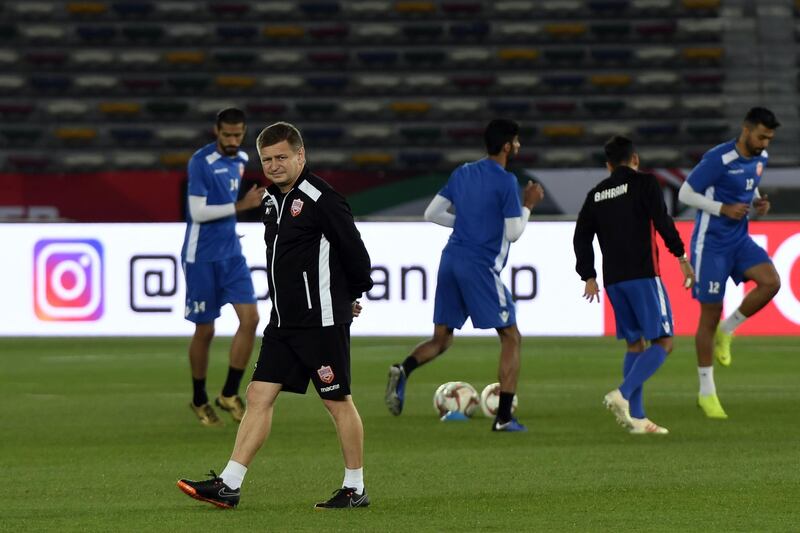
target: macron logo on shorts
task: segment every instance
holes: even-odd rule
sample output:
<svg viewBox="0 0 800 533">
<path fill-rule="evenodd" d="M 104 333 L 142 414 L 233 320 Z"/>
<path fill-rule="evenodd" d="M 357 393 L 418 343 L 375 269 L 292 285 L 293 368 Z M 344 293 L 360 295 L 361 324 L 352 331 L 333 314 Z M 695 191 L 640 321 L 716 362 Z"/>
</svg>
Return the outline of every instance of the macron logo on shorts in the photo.
<svg viewBox="0 0 800 533">
<path fill-rule="evenodd" d="M 330 386 L 319 388 L 320 392 L 324 393 L 329 392 L 340 389 L 340 384 L 335 384 Z"/>
</svg>

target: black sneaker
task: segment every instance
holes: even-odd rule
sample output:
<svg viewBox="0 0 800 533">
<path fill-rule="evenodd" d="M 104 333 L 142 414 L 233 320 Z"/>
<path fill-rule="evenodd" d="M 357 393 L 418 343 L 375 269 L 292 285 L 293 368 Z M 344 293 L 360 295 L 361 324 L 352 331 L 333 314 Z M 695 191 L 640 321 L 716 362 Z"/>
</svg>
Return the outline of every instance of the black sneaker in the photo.
<svg viewBox="0 0 800 533">
<path fill-rule="evenodd" d="M 224 483 L 222 479 L 213 470 L 209 472 L 212 479 L 202 481 L 194 481 L 182 479 L 177 483 L 179 489 L 192 498 L 210 503 L 218 507 L 229 509 L 235 508 L 238 505 L 240 497 L 240 489 L 233 490 Z"/>
<path fill-rule="evenodd" d="M 335 491 L 329 500 L 315 504 L 315 509 L 331 509 L 348 508 L 365 507 L 369 506 L 370 501 L 365 491 L 359 496 L 354 488 L 344 487 Z"/>
</svg>

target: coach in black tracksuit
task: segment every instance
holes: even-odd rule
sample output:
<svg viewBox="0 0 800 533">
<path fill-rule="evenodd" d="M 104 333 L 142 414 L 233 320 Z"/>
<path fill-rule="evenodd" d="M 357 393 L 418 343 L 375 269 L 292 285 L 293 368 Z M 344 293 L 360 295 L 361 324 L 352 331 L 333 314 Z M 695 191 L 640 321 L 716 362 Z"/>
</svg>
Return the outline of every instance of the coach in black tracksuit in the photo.
<svg viewBox="0 0 800 533">
<path fill-rule="evenodd" d="M 593 237 L 597 235 L 603 258 L 603 277 L 607 295 L 614 310 L 618 338 L 627 341 L 622 384 L 604 396 L 604 403 L 614 414 L 619 422 L 632 433 L 668 433 L 667 429 L 655 424 L 646 417 L 642 400 L 643 384 L 661 365 L 672 348 L 673 325 L 669 299 L 660 278 L 656 233 L 661 235 L 671 253 L 678 258 L 687 289 L 693 283 L 694 274 L 685 254 L 684 245 L 667 210 L 655 175 L 638 172 L 639 158 L 630 139 L 616 135 L 605 146 L 607 165 L 612 174 L 589 191 L 577 220 L 573 242 L 576 258 L 576 271 L 585 282 L 584 297 L 591 302 L 600 296 L 594 263 Z"/>
<path fill-rule="evenodd" d="M 370 502 L 364 487 L 363 470 L 363 425 L 350 393 L 350 322 L 362 311 L 357 299 L 372 287 L 370 259 L 344 198 L 306 168 L 305 149 L 300 132 L 291 124 L 279 122 L 264 129 L 258 137 L 257 146 L 263 171 L 273 185 L 268 187 L 262 203 L 270 294 L 273 305 L 270 321 L 265 330 L 259 358 L 247 391 L 247 409 L 238 431 L 235 446 L 229 462 L 219 477 L 205 482 L 182 481 L 188 494 L 222 507 L 233 507 L 239 503 L 239 490 L 248 466 L 270 433 L 274 402 L 281 391 L 304 393 L 311 382 L 334 419 L 345 463 L 344 482 L 328 500 L 315 504 L 319 508 L 355 508 L 368 506 Z M 300 439 L 304 433 L 290 425 Z"/>
</svg>

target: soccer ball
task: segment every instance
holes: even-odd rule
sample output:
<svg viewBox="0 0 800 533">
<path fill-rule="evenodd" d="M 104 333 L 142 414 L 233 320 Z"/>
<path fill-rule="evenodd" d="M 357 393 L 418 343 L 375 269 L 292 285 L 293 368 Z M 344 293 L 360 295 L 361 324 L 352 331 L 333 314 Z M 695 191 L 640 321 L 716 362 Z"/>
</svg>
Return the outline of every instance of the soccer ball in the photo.
<svg viewBox="0 0 800 533">
<path fill-rule="evenodd" d="M 493 418 L 497 415 L 499 404 L 500 383 L 493 383 L 485 387 L 481 393 L 480 398 L 480 407 L 486 417 Z M 518 397 L 515 393 L 512 403 L 512 414 L 515 412 L 518 404 Z"/>
<path fill-rule="evenodd" d="M 454 381 L 445 383 L 439 386 L 435 392 L 433 401 L 435 410 L 441 418 L 449 412 L 459 412 L 469 417 L 477 410 L 479 403 L 478 393 L 474 387 L 468 383 L 459 381 Z"/>
</svg>

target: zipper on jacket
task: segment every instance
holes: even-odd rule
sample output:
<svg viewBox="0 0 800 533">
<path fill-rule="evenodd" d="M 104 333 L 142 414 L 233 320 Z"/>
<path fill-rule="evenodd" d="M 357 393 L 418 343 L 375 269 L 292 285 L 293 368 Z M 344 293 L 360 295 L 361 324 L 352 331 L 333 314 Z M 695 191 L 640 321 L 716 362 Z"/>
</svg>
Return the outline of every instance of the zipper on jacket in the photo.
<svg viewBox="0 0 800 533">
<path fill-rule="evenodd" d="M 283 198 L 277 214 L 277 224 L 278 228 L 273 243 L 273 252 L 271 264 L 272 285 L 273 289 L 272 294 L 273 304 L 278 321 L 277 327 L 280 327 L 281 321 L 278 305 L 277 290 L 277 286 L 275 276 L 275 261 L 277 244 L 281 217 L 286 199 L 291 191 L 289 191 Z M 273 197 L 273 202 L 277 205 Z"/>
<path fill-rule="evenodd" d="M 311 300 L 309 287 L 308 280 L 308 276 L 306 271 L 303 271 L 303 277 L 304 281 L 307 300 L 307 305 L 309 310 L 312 309 L 312 305 Z"/>
</svg>

